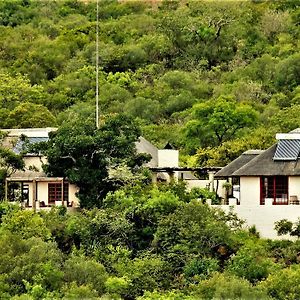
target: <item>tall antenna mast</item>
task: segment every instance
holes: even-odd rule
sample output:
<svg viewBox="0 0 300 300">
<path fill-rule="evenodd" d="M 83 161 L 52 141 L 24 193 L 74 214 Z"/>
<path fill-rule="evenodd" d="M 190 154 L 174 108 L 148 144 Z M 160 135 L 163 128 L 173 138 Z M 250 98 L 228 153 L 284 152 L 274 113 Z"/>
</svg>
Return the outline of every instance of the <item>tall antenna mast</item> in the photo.
<svg viewBox="0 0 300 300">
<path fill-rule="evenodd" d="M 97 10 L 96 15 L 97 20 L 96 21 L 96 127 L 98 130 L 99 126 L 99 0 L 97 0 L 96 5 Z"/>
</svg>

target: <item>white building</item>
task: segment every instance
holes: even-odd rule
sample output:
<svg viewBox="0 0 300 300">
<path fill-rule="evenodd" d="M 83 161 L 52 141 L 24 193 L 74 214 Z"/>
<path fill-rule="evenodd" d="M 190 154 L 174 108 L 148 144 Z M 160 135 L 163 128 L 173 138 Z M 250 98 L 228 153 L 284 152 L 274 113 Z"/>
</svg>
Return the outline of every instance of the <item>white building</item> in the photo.
<svg viewBox="0 0 300 300">
<path fill-rule="evenodd" d="M 74 184 L 70 184 L 66 178 L 60 177 L 49 177 L 42 171 L 42 164 L 46 162 L 46 158 L 40 155 L 27 153 L 24 157 L 25 167 L 25 171 L 18 171 L 14 173 L 6 179 L 6 199 L 10 199 L 19 201 L 26 207 L 37 209 L 44 207 L 50 207 L 54 205 L 63 205 L 69 207 L 75 207 L 79 205 L 79 201 L 76 196 L 77 188 Z M 23 142 L 21 136 L 26 136 L 29 143 L 35 143 L 49 140 L 48 139 L 49 132 L 56 130 L 56 128 L 32 128 L 28 129 L 9 129 L 5 130 L 8 134 L 4 142 L 4 146 L 10 148 L 16 153 L 21 153 Z"/>
<path fill-rule="evenodd" d="M 226 178 L 234 184 L 232 185 L 239 188 L 239 193 L 238 197 L 229 199 L 229 203 L 233 208 L 237 215 L 246 221 L 249 226 L 255 225 L 262 237 L 271 238 L 286 238 L 284 237 L 278 237 L 274 228 L 274 222 L 284 219 L 292 221 L 297 221 L 300 216 L 300 204 L 299 206 L 300 193 L 300 130 L 297 129 L 288 134 L 276 134 L 277 143 L 265 151 L 259 150 L 251 150 L 246 152 L 225 167 L 220 171 L 216 173 L 216 177 L 221 178 Z M 221 205 L 223 209 L 228 210 L 229 206 Z"/>
</svg>

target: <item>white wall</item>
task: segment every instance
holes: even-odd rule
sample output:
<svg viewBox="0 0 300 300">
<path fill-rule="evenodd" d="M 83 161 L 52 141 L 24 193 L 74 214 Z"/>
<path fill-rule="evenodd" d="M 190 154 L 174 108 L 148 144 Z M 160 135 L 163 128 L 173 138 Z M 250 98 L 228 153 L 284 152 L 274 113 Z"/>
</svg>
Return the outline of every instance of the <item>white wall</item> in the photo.
<svg viewBox="0 0 300 300">
<path fill-rule="evenodd" d="M 33 166 L 38 169 L 39 172 L 43 171 L 42 170 L 42 164 L 45 164 L 47 161 L 45 157 L 39 158 L 41 157 L 35 156 L 25 156 L 24 159 L 25 166 L 28 170 L 28 168 Z"/>
<path fill-rule="evenodd" d="M 37 182 L 37 199 L 39 202 L 44 201 L 45 204 L 48 205 L 48 182 L 43 182 L 39 181 L 41 182 Z"/>
<path fill-rule="evenodd" d="M 179 165 L 179 151 L 177 150 L 168 149 L 164 149 L 162 150 L 158 150 L 158 167 L 178 167 Z"/>
<path fill-rule="evenodd" d="M 241 189 L 240 198 L 241 196 L 240 205 L 231 206 L 225 205 L 219 205 L 220 208 L 228 212 L 231 207 L 238 216 L 246 221 L 246 226 L 250 226 L 255 225 L 262 237 L 276 239 L 291 239 L 291 236 L 278 236 L 274 228 L 275 222 L 283 219 L 287 219 L 293 222 L 297 221 L 300 216 L 300 205 L 260 205 L 260 177 L 240 177 L 240 191 Z M 297 195 L 300 200 L 300 177 L 289 177 L 289 196 Z"/>
<path fill-rule="evenodd" d="M 236 205 L 232 206 L 224 205 L 215 205 L 212 207 L 218 207 L 222 209 L 227 212 L 229 211 L 230 207 L 234 209 L 232 210 L 237 214 L 239 218 L 246 220 L 245 226 L 250 226 L 255 225 L 261 236 L 261 237 L 275 239 L 291 239 L 290 236 L 278 236 L 274 228 L 274 223 L 279 220 L 286 219 L 293 222 L 297 221 L 300 216 L 300 205 L 275 205 L 271 206 L 259 205 L 254 206 L 254 205 L 249 206 L 245 205 Z"/>
<path fill-rule="evenodd" d="M 34 183 L 30 182 L 28 184 L 29 193 L 28 191 L 29 202 L 29 206 L 32 206 L 33 204 L 33 184 Z"/>
<path fill-rule="evenodd" d="M 292 196 L 297 196 L 298 200 L 300 200 L 300 177 L 298 176 L 292 176 L 290 177 L 289 178 L 289 197 Z"/>
<path fill-rule="evenodd" d="M 76 196 L 75 194 L 78 192 L 78 188 L 77 186 L 73 184 L 69 184 L 69 203 L 71 204 L 73 202 L 75 207 L 79 206 L 79 200 Z"/>
<path fill-rule="evenodd" d="M 260 178 L 258 177 L 241 177 L 240 180 L 240 204 L 244 206 L 253 206 L 260 205 Z"/>
</svg>

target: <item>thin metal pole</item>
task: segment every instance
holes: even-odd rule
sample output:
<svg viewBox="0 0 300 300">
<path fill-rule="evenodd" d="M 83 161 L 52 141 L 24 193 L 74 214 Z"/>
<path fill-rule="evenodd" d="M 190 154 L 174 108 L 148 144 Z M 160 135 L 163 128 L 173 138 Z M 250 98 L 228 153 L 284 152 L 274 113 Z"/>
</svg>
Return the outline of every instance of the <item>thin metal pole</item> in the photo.
<svg viewBox="0 0 300 300">
<path fill-rule="evenodd" d="M 96 27 L 96 127 L 98 130 L 99 126 L 99 0 L 97 0 L 96 5 L 97 9 L 96 18 L 97 16 Z"/>
</svg>

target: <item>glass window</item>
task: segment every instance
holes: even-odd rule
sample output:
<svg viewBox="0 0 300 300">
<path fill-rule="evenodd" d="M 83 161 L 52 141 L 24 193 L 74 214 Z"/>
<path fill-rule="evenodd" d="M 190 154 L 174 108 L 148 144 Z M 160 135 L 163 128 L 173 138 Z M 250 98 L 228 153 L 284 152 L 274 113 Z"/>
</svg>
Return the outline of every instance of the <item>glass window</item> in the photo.
<svg viewBox="0 0 300 300">
<path fill-rule="evenodd" d="M 55 201 L 62 201 L 62 185 L 59 181 L 58 183 L 48 183 L 48 203 L 51 204 L 55 204 Z M 69 185 L 68 183 L 64 183 L 63 187 L 63 191 L 64 201 L 68 202 L 69 193 L 68 188 L 69 190 Z"/>
<path fill-rule="evenodd" d="M 263 176 L 265 177 L 261 177 L 261 195 L 260 204 L 263 205 L 265 204 L 265 198 L 269 198 L 273 199 L 273 204 L 288 204 L 288 177 L 286 176 Z"/>
</svg>

